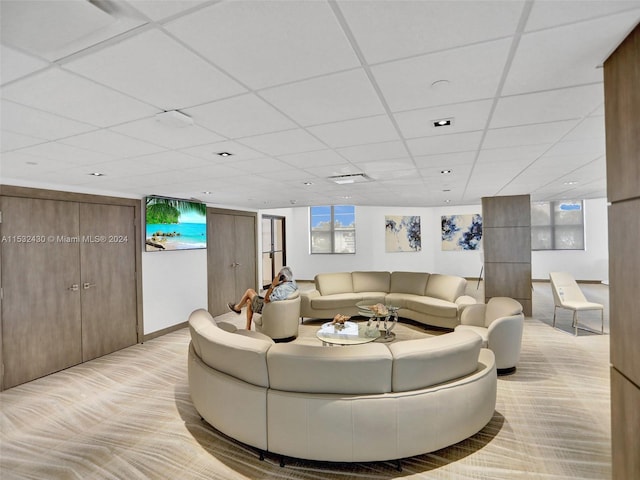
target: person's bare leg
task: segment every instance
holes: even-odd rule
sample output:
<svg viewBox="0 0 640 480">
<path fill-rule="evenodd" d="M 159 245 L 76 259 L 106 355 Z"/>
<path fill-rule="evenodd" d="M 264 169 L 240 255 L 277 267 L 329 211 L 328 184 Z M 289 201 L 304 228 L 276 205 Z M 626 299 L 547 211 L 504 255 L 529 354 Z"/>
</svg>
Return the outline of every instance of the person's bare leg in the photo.
<svg viewBox="0 0 640 480">
<path fill-rule="evenodd" d="M 251 326 L 253 314 L 253 312 L 250 300 L 247 301 L 246 318 L 246 328 L 247 330 L 251 330 Z"/>
<path fill-rule="evenodd" d="M 248 301 L 250 304 L 251 299 L 256 295 L 257 295 L 256 291 L 250 288 L 246 290 L 239 302 L 234 305 L 234 310 L 238 311 L 239 312 L 247 303 Z"/>
</svg>

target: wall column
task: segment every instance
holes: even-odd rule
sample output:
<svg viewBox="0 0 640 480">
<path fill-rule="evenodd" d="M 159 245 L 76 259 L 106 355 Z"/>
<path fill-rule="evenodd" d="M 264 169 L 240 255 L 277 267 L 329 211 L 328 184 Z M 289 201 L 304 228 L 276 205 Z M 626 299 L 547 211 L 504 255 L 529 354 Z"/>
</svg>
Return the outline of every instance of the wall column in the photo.
<svg viewBox="0 0 640 480">
<path fill-rule="evenodd" d="M 607 169 L 607 190 L 610 203 L 609 212 L 610 343 L 611 373 L 612 464 L 612 478 L 617 479 L 640 478 L 640 344 L 640 297 L 637 292 L 640 281 L 640 118 L 640 24 L 610 56 L 604 64 L 605 114 Z"/>
</svg>

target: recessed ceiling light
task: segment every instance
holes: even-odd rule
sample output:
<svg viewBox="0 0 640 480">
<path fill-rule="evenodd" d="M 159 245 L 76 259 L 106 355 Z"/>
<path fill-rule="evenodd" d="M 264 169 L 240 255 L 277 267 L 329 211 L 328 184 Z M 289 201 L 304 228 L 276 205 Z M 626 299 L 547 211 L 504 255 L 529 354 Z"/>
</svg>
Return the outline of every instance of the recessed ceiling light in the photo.
<svg viewBox="0 0 640 480">
<path fill-rule="evenodd" d="M 562 184 L 566 185 L 575 185 L 579 182 L 575 181 L 567 181 Z"/>
<path fill-rule="evenodd" d="M 172 111 L 167 111 L 156 114 L 155 117 L 158 122 L 168 127 L 175 128 L 181 128 L 194 125 L 193 119 L 190 117 L 177 110 L 170 110 Z"/>
<path fill-rule="evenodd" d="M 452 170 L 448 169 L 444 169 L 446 170 L 441 170 L 440 174 L 451 174 L 452 172 Z"/>
<path fill-rule="evenodd" d="M 449 201 L 451 200 L 447 199 L 443 202 L 446 203 L 447 203 L 447 204 L 451 202 Z"/>
<path fill-rule="evenodd" d="M 218 152 L 215 154 L 223 157 L 233 156 L 232 155 L 234 154 L 227 152 Z"/>
<path fill-rule="evenodd" d="M 203 191 L 202 193 L 206 195 L 210 195 L 213 193 L 210 191 Z"/>
<path fill-rule="evenodd" d="M 446 119 L 439 119 L 434 121 L 433 124 L 434 127 L 438 127 L 451 126 L 453 122 L 453 118 L 448 118 Z"/>
<path fill-rule="evenodd" d="M 92 172 L 94 173 L 89 173 L 90 176 L 94 176 L 98 177 L 106 175 L 104 173 L 96 172 Z"/>
<path fill-rule="evenodd" d="M 314 183 L 307 181 L 303 183 L 305 186 L 309 186 L 314 185 L 312 184 Z"/>
<path fill-rule="evenodd" d="M 371 181 L 370 177 L 363 173 L 357 173 L 355 174 L 349 174 L 333 176 L 329 177 L 330 180 L 338 184 L 347 184 L 367 182 Z"/>
</svg>

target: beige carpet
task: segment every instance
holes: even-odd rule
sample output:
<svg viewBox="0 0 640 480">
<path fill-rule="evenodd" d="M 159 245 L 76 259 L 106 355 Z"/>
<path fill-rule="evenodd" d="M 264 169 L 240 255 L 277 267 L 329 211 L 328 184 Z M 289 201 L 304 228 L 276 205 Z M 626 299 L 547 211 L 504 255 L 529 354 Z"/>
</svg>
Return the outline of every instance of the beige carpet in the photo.
<svg viewBox="0 0 640 480">
<path fill-rule="evenodd" d="M 577 338 L 570 334 L 570 313 L 561 313 L 557 330 L 550 327 L 553 309 L 549 284 L 539 283 L 534 290 L 534 317 L 526 320 L 521 359 L 516 374 L 499 378 L 497 407 L 492 421 L 474 437 L 440 451 L 403 460 L 403 472 L 397 472 L 393 463 L 333 464 L 288 459 L 285 468 L 279 467 L 279 457 L 267 454 L 265 461 L 260 461 L 255 450 L 228 439 L 201 421 L 190 400 L 186 378 L 186 355 L 189 338 L 187 329 L 173 333 L 0 393 L 0 479 L 21 479 L 390 479 L 394 478 L 439 479 L 608 479 L 611 475 L 608 337 L 581 331 Z M 425 334 L 423 327 L 401 322 L 397 327 L 398 340 Z M 315 330 L 320 322 L 305 321 L 298 342 L 316 342 Z M 596 285 L 584 288 L 588 298 L 608 303 L 608 288 Z M 585 324 L 599 329 L 599 318 L 585 318 Z M 223 319 L 242 323 L 242 319 L 230 313 Z M 473 284 L 469 293 L 480 295 Z"/>
</svg>

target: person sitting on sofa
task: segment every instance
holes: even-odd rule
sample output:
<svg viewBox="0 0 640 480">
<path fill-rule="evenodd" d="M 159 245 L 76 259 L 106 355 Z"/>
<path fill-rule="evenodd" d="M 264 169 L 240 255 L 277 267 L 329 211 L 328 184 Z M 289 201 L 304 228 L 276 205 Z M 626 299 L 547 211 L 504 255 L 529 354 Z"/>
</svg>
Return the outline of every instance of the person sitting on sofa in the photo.
<svg viewBox="0 0 640 480">
<path fill-rule="evenodd" d="M 274 279 L 263 297 L 258 294 L 254 289 L 248 288 L 238 303 L 230 302 L 227 305 L 230 310 L 239 315 L 243 306 L 247 305 L 246 316 L 246 329 L 250 331 L 253 313 L 261 313 L 264 303 L 288 299 L 287 298 L 298 289 L 298 287 L 293 277 L 292 269 L 285 265 Z"/>
</svg>

